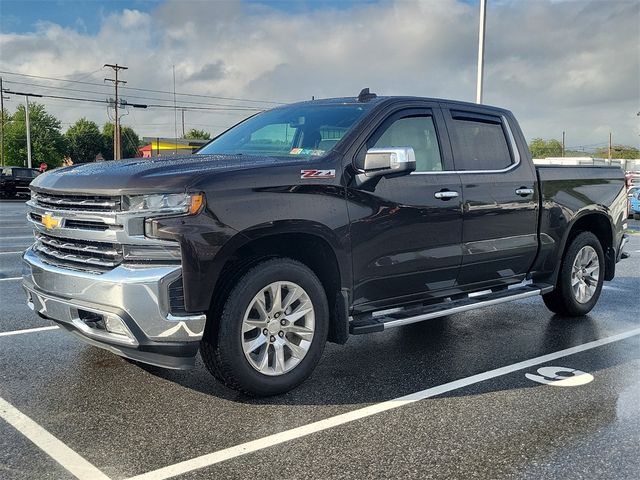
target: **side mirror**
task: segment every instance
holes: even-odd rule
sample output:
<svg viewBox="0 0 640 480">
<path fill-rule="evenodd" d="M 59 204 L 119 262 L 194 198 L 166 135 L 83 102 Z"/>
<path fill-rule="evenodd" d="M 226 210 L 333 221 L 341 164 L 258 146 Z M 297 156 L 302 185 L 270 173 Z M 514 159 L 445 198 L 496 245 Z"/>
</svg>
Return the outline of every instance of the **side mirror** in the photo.
<svg viewBox="0 0 640 480">
<path fill-rule="evenodd" d="M 415 170 L 416 166 L 415 154 L 412 147 L 386 147 L 384 148 L 372 148 L 367 151 L 364 161 L 364 175 L 369 178 L 394 175 L 392 176 L 407 174 Z"/>
</svg>

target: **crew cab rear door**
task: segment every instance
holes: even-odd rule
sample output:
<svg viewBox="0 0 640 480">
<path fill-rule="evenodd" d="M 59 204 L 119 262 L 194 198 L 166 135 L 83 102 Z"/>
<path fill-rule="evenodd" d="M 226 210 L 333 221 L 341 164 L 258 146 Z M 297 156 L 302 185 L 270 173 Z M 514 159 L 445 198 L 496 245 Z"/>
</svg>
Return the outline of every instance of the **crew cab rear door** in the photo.
<svg viewBox="0 0 640 480">
<path fill-rule="evenodd" d="M 431 109 L 425 102 L 424 107 L 395 107 L 382 116 L 361 141 L 354 159 L 358 169 L 368 148 L 412 147 L 416 155 L 416 171 L 405 176 L 380 178 L 378 182 L 365 188 L 349 187 L 347 191 L 347 205 L 351 223 L 350 230 L 352 249 L 354 284 L 354 305 L 390 305 L 429 297 L 436 291 L 454 287 L 461 263 L 462 201 L 459 175 L 453 171 L 450 147 L 442 115 L 436 103 Z"/>
<path fill-rule="evenodd" d="M 522 280 L 531 267 L 537 252 L 538 204 L 536 175 L 530 159 L 519 151 L 514 132 L 520 134 L 514 119 L 508 115 L 480 107 L 461 107 L 452 104 L 442 106 L 451 142 L 455 168 L 462 180 L 463 212 L 462 265 L 458 279 L 459 286 L 498 285 Z"/>
</svg>

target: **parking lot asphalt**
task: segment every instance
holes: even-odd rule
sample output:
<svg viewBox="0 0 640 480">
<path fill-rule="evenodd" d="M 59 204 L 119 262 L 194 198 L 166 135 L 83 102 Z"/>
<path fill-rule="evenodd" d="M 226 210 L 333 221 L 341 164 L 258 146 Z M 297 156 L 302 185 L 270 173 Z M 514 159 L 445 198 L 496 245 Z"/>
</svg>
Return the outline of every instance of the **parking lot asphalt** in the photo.
<svg viewBox="0 0 640 480">
<path fill-rule="evenodd" d="M 108 352 L 88 345 L 58 329 L 19 331 L 53 326 L 27 309 L 19 278 L 21 271 L 20 253 L 32 242 L 22 202 L 0 202 L 0 479 L 129 478 L 325 478 L 636 478 L 640 473 L 640 236 L 638 222 L 628 221 L 634 233 L 626 249 L 633 256 L 618 264 L 616 280 L 607 283 L 595 309 L 585 318 L 570 319 L 551 314 L 537 297 L 374 334 L 351 337 L 345 346 L 328 344 L 319 367 L 306 383 L 286 395 L 264 399 L 251 399 L 217 384 L 199 361 L 192 371 L 172 371 L 130 363 Z M 537 383 L 538 368 L 551 366 L 579 370 L 575 387 Z"/>
</svg>

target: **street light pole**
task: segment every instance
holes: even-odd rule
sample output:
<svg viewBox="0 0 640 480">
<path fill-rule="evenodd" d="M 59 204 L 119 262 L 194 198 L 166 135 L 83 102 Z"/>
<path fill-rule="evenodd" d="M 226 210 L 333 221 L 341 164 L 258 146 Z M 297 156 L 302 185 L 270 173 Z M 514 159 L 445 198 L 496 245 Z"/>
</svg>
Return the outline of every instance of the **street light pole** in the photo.
<svg viewBox="0 0 640 480">
<path fill-rule="evenodd" d="M 4 145 L 4 125 L 5 121 L 4 114 L 4 91 L 2 85 L 2 77 L 0 77 L 0 166 L 4 166 L 5 162 Z"/>
<path fill-rule="evenodd" d="M 21 95 L 25 97 L 26 104 L 25 113 L 25 122 L 27 145 L 27 165 L 30 169 L 32 167 L 31 148 L 30 122 L 29 115 L 29 97 L 42 97 L 42 95 L 32 93 L 18 92 L 10 90 L 4 90 L 4 92 L 11 94 L 17 95 Z"/>
<path fill-rule="evenodd" d="M 483 90 L 483 80 L 484 58 L 485 26 L 486 28 L 486 0 L 480 0 L 480 15 L 479 30 L 478 51 L 477 74 L 476 104 L 482 104 Z"/>
<path fill-rule="evenodd" d="M 24 97 L 26 102 L 25 119 L 26 132 L 27 146 L 27 167 L 32 169 L 32 164 L 31 141 L 30 131 L 29 112 L 29 97 L 28 95 Z"/>
</svg>

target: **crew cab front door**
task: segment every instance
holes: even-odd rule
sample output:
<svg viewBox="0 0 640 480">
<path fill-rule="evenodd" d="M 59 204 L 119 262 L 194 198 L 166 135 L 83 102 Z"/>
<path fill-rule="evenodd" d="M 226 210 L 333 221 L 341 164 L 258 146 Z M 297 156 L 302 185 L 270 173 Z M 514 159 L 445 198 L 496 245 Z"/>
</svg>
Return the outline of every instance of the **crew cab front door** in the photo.
<svg viewBox="0 0 640 480">
<path fill-rule="evenodd" d="M 356 308 L 366 305 L 364 309 L 393 305 L 428 298 L 435 292 L 455 286 L 461 262 L 462 215 L 461 210 L 462 195 L 459 175 L 453 171 L 452 158 L 441 111 L 436 108 L 404 108 L 389 113 L 368 136 L 355 155 L 356 167 L 363 165 L 364 157 L 368 148 L 401 147 L 413 147 L 416 157 L 416 171 L 408 175 L 393 178 L 383 177 L 376 183 L 363 188 L 349 186 L 347 190 L 347 202 L 351 225 L 350 229 L 354 280 L 353 303 Z"/>
<path fill-rule="evenodd" d="M 459 172 L 462 183 L 463 205 L 463 260 L 458 281 L 459 286 L 469 289 L 479 287 L 513 283 L 523 280 L 537 255 L 538 199 L 536 172 L 528 158 L 522 158 L 515 138 L 521 138 L 514 121 L 509 122 L 509 115 L 474 107 L 443 106 L 443 111 L 451 141 L 455 168 Z"/>
</svg>

